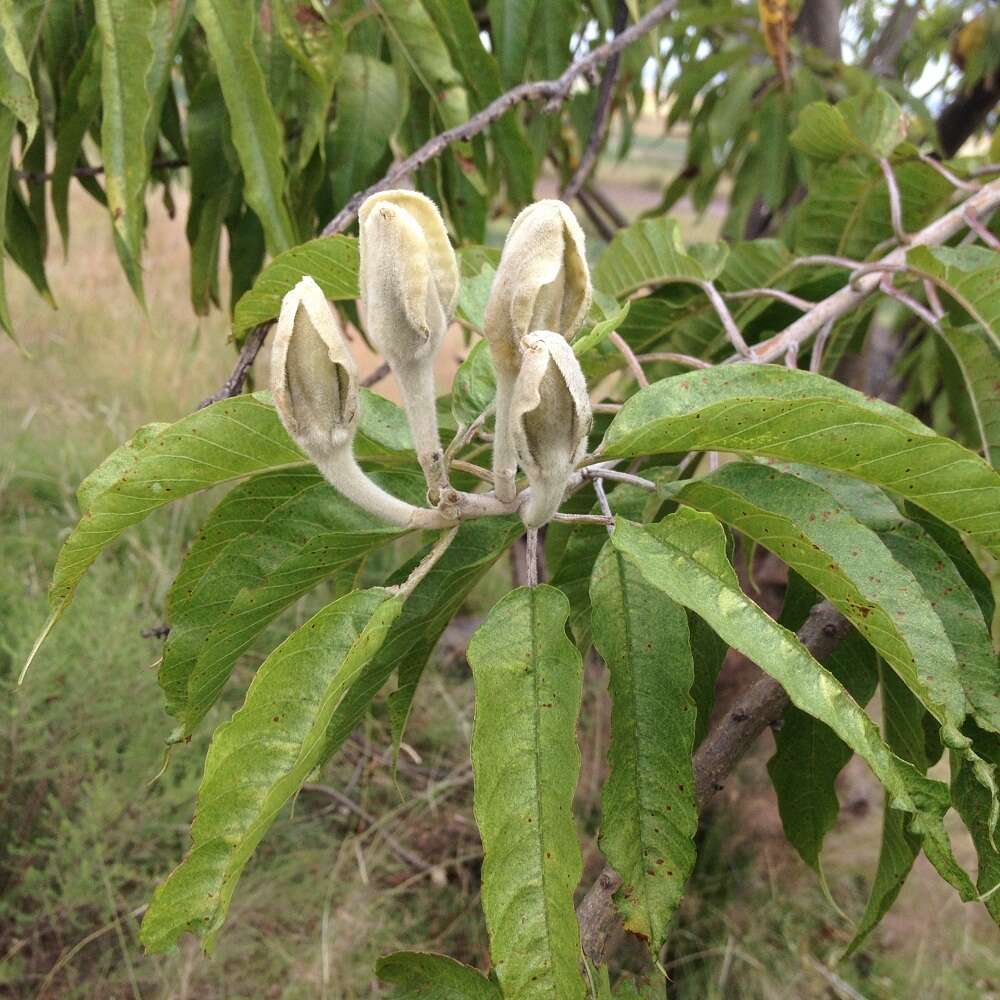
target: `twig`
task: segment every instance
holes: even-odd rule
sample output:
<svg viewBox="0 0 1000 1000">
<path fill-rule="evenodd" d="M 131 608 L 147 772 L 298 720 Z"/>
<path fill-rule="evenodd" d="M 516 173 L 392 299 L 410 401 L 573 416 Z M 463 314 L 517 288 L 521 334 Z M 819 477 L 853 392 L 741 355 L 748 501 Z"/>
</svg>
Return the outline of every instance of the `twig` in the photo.
<svg viewBox="0 0 1000 1000">
<path fill-rule="evenodd" d="M 455 459 L 450 462 L 449 467 L 457 470 L 466 472 L 486 482 L 492 483 L 494 480 L 493 472 L 489 470 L 470 462 Z"/>
<path fill-rule="evenodd" d="M 730 312 L 724 300 L 714 285 L 711 281 L 698 281 L 697 283 L 704 291 L 722 323 L 728 339 L 737 352 L 747 360 L 754 360 L 753 356 Z"/>
<path fill-rule="evenodd" d="M 712 363 L 696 357 L 676 352 L 653 352 L 636 356 L 637 360 L 641 363 L 670 362 L 698 369 L 712 367 Z"/>
<path fill-rule="evenodd" d="M 757 297 L 770 297 L 790 305 L 804 312 L 812 308 L 816 303 L 779 289 L 771 288 L 753 288 L 744 290 L 723 293 L 723 298 L 736 300 Z"/>
<path fill-rule="evenodd" d="M 828 323 L 838 319 L 855 308 L 878 288 L 881 279 L 878 274 L 867 273 L 851 284 L 839 290 L 821 301 L 778 334 L 753 348 L 754 359 L 760 362 L 769 362 L 784 356 L 790 343 L 803 344 L 814 336 Z M 969 210 L 979 218 L 1000 206 L 1000 180 L 995 180 L 921 230 L 911 235 L 909 247 L 941 245 L 968 225 L 964 214 Z M 876 262 L 884 273 L 905 264 L 907 247 L 898 247 Z M 727 360 L 736 361 L 743 359 L 738 355 Z"/>
<path fill-rule="evenodd" d="M 362 387 L 369 388 L 381 381 L 389 375 L 391 371 L 390 366 L 388 362 L 383 362 L 359 382 Z"/>
<path fill-rule="evenodd" d="M 925 153 L 919 153 L 919 159 L 928 166 L 936 171 L 957 189 L 969 192 L 974 192 L 980 190 L 981 185 L 961 179 L 936 158 Z"/>
<path fill-rule="evenodd" d="M 969 169 L 969 177 L 978 177 L 991 175 L 1000 173 L 1000 163 L 992 163 Z"/>
<path fill-rule="evenodd" d="M 537 586 L 539 581 L 538 562 L 538 528 L 529 528 L 526 533 L 525 557 L 526 569 L 526 586 L 531 587 Z"/>
<path fill-rule="evenodd" d="M 584 184 L 592 172 L 609 127 L 614 88 L 617 77 L 620 59 L 620 52 L 616 52 L 607 61 L 599 89 L 593 124 L 586 147 L 572 176 L 561 193 L 562 200 L 569 202 L 578 196 Z M 628 7 L 625 0 L 617 0 L 614 13 L 612 29 L 616 37 L 622 33 L 628 21 Z"/>
<path fill-rule="evenodd" d="M 215 402 L 238 395 L 242 390 L 250 370 L 265 340 L 272 322 L 268 321 L 253 328 L 247 335 L 242 346 L 231 374 L 219 389 L 200 403 L 197 409 L 201 409 Z"/>
<path fill-rule="evenodd" d="M 623 356 L 629 368 L 641 388 L 648 387 L 650 383 L 637 358 L 631 348 L 621 335 L 616 331 L 609 334 L 608 339 Z"/>
<path fill-rule="evenodd" d="M 601 189 L 596 186 L 591 179 L 585 187 L 587 195 L 593 199 L 609 218 L 616 228 L 625 228 L 628 224 L 627 220 Z"/>
<path fill-rule="evenodd" d="M 928 325 L 936 330 L 939 326 L 938 318 L 929 310 L 906 292 L 897 288 L 887 279 L 883 279 L 880 285 L 880 291 L 902 304 Z"/>
<path fill-rule="evenodd" d="M 632 485 L 653 492 L 657 489 L 656 484 L 652 481 L 627 472 L 623 472 L 603 466 L 590 466 L 583 470 L 584 478 L 596 482 L 607 479 Z"/>
<path fill-rule="evenodd" d="M 703 810 L 738 762 L 752 746 L 763 731 L 779 719 L 790 701 L 781 684 L 766 675 L 750 686 L 702 743 L 695 754 L 693 763 L 695 798 L 699 811 Z M 620 921 L 612 897 L 621 884 L 621 878 L 610 866 L 606 866 L 577 908 L 583 949 L 594 964 L 603 964 L 610 935 Z M 822 661 L 849 632 L 849 624 L 832 605 L 825 601 L 815 606 L 797 636 L 817 660 Z"/>
<path fill-rule="evenodd" d="M 819 373 L 822 367 L 823 353 L 834 326 L 833 321 L 830 321 L 821 329 L 814 342 L 810 358 L 810 363 L 809 370 L 814 373 Z"/>
<path fill-rule="evenodd" d="M 600 214 L 597 207 L 592 201 L 589 195 L 584 189 L 577 193 L 577 199 L 581 207 L 602 238 L 609 243 L 614 236 L 614 230 Z"/>
<path fill-rule="evenodd" d="M 936 318 L 940 319 L 946 314 L 942 304 L 935 285 L 928 279 L 923 279 L 923 287 L 928 300 L 929 307 L 934 314 Z"/>
<path fill-rule="evenodd" d="M 326 236 L 342 232 L 353 222 L 362 203 L 372 194 L 397 186 L 401 180 L 444 152 L 451 144 L 475 136 L 519 104 L 531 101 L 545 101 L 541 111 L 547 114 L 557 109 L 570 95 L 573 85 L 579 77 L 588 74 L 649 32 L 670 15 L 677 6 L 678 0 L 662 0 L 645 15 L 610 41 L 594 49 L 581 59 L 571 65 L 556 79 L 526 82 L 507 91 L 465 122 L 433 137 L 413 153 L 395 165 L 375 184 L 353 195 L 333 219 L 324 228 L 321 234 Z"/>
<path fill-rule="evenodd" d="M 575 524 L 582 524 L 605 525 L 613 524 L 613 515 L 595 514 L 577 514 L 557 512 L 553 517 L 552 520 L 557 522 Z"/>
<path fill-rule="evenodd" d="M 614 516 L 607 497 L 602 478 L 596 477 L 593 481 L 594 489 L 599 505 L 604 516 L 607 520 L 607 529 L 609 534 L 613 534 L 614 522 Z"/>
<path fill-rule="evenodd" d="M 622 409 L 623 404 L 619 403 L 591 403 L 591 409 L 593 413 L 617 413 Z"/>
<path fill-rule="evenodd" d="M 14 174 L 17 179 L 33 183 L 40 183 L 51 181 L 54 177 L 54 172 L 24 170 L 14 170 Z M 165 169 L 180 169 L 188 166 L 188 162 L 185 158 L 154 159 L 150 165 L 150 170 Z M 94 177 L 104 173 L 106 168 L 102 165 L 91 165 L 74 168 L 70 175 L 76 177 Z"/>
<path fill-rule="evenodd" d="M 990 249 L 1000 251 L 1000 241 L 981 221 L 976 215 L 966 210 L 965 219 L 969 226 Z"/>
<path fill-rule="evenodd" d="M 891 164 L 886 158 L 882 157 L 878 162 L 886 181 L 889 199 L 891 221 L 897 241 L 902 245 L 907 245 L 911 239 L 906 231 L 903 220 L 901 196 L 897 180 Z"/>
</svg>

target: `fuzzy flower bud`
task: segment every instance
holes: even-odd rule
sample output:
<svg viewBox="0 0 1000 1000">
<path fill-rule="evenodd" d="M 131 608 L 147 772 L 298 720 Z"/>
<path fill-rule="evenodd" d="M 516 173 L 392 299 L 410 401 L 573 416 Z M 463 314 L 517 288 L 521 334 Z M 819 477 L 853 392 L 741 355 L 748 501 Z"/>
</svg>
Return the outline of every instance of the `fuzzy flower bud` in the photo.
<svg viewBox="0 0 1000 1000">
<path fill-rule="evenodd" d="M 416 509 L 383 490 L 366 477 L 354 458 L 352 447 L 357 422 L 359 402 L 356 366 L 344 340 L 338 319 L 319 286 L 311 277 L 304 277 L 283 299 L 271 353 L 271 391 L 278 414 L 292 439 L 310 456 L 324 476 L 341 494 L 381 519 L 402 526 L 411 526 Z"/>
<path fill-rule="evenodd" d="M 366 330 L 373 345 L 386 359 L 398 381 L 417 452 L 433 502 L 447 485 L 437 427 L 433 362 L 453 315 L 458 296 L 459 276 L 457 261 L 439 211 L 429 199 L 417 192 L 400 190 L 379 193 L 368 198 L 359 211 L 361 294 L 365 309 Z"/>
<path fill-rule="evenodd" d="M 577 332 L 589 307 L 592 293 L 583 232 L 571 210 L 559 200 L 543 200 L 524 209 L 516 218 L 508 234 L 485 314 L 484 333 L 489 342 L 497 378 L 494 472 L 497 496 L 505 500 L 512 499 L 516 472 L 510 410 L 512 394 L 521 364 L 524 338 L 535 330 L 555 331 L 568 341 Z"/>
<path fill-rule="evenodd" d="M 520 512 L 524 524 L 531 529 L 550 521 L 562 502 L 568 480 L 576 464 L 584 453 L 592 421 L 592 414 L 584 375 L 574 352 L 561 334 L 548 330 L 526 335 L 522 342 L 523 360 L 513 388 L 510 410 L 512 435 L 518 461 L 528 477 L 531 492 Z"/>
</svg>

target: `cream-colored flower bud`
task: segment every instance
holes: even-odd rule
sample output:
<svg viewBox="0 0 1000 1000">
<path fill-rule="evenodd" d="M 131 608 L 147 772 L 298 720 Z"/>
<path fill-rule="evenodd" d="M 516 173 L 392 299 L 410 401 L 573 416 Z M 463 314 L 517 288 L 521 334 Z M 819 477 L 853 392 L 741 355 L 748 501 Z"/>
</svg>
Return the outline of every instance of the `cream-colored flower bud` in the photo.
<svg viewBox="0 0 1000 1000">
<path fill-rule="evenodd" d="M 404 527 L 414 523 L 416 508 L 390 495 L 368 479 L 356 462 L 352 448 L 359 408 L 356 365 L 342 334 L 338 318 L 317 283 L 310 277 L 304 277 L 283 299 L 271 352 L 271 391 L 278 414 L 292 439 L 305 451 L 328 481 L 345 497 L 382 519 Z"/>
<path fill-rule="evenodd" d="M 458 264 L 440 213 L 432 201 L 417 192 L 400 190 L 377 193 L 366 200 L 359 211 L 360 284 L 367 332 L 375 348 L 382 353 L 397 378 L 417 452 L 434 503 L 447 484 L 437 425 L 433 362 L 454 312 L 459 290 Z"/>
<path fill-rule="evenodd" d="M 529 528 L 538 527 L 550 520 L 562 502 L 568 479 L 585 450 L 592 423 L 592 413 L 584 375 L 574 352 L 562 335 L 551 330 L 526 335 L 522 342 L 522 363 L 513 388 L 510 411 L 512 434 L 517 458 L 529 481 L 530 491 L 520 511 L 523 522 Z"/>
<path fill-rule="evenodd" d="M 512 499 L 516 472 L 510 418 L 511 396 L 521 363 L 522 344 L 527 334 L 537 330 L 555 331 L 569 341 L 577 332 L 589 307 L 593 290 L 585 254 L 585 236 L 569 206 L 558 200 L 542 200 L 522 210 L 510 228 L 485 312 L 484 333 L 489 342 L 497 378 L 494 472 L 497 496 L 504 500 Z"/>
</svg>

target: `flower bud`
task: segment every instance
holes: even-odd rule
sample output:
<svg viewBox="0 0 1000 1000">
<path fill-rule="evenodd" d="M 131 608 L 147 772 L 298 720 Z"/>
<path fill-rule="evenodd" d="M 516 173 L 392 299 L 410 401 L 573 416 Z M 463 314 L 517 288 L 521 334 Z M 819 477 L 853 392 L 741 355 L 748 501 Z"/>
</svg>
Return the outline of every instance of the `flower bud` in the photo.
<svg viewBox="0 0 1000 1000">
<path fill-rule="evenodd" d="M 584 375 L 574 352 L 562 335 L 548 330 L 527 335 L 522 342 L 522 363 L 513 388 L 510 410 L 512 435 L 518 461 L 528 477 L 531 492 L 520 511 L 524 523 L 528 528 L 538 527 L 550 520 L 562 502 L 568 479 L 584 452 L 592 421 L 592 413 Z"/>
<path fill-rule="evenodd" d="M 494 475 L 497 497 L 512 500 L 516 472 L 510 413 L 511 398 L 521 362 L 523 340 L 533 330 L 552 330 L 568 340 L 577 332 L 590 305 L 592 291 L 589 270 L 586 260 L 584 234 L 571 210 L 559 200 L 543 200 L 524 209 L 516 218 L 508 234 L 485 313 L 484 334 L 489 342 L 497 379 Z"/>
<path fill-rule="evenodd" d="M 345 344 L 337 317 L 317 283 L 307 275 L 283 299 L 271 352 L 271 389 L 276 408 L 291 437 L 309 454 L 342 446 L 353 439 L 357 417 L 358 398 L 356 364 Z"/>
<path fill-rule="evenodd" d="M 366 329 L 373 346 L 385 357 L 398 381 L 420 463 L 423 467 L 433 501 L 447 484 L 437 427 L 433 361 L 453 315 L 458 296 L 459 278 L 457 261 L 439 211 L 429 199 L 414 191 L 381 192 L 368 198 L 359 211 L 360 282 Z"/>
</svg>

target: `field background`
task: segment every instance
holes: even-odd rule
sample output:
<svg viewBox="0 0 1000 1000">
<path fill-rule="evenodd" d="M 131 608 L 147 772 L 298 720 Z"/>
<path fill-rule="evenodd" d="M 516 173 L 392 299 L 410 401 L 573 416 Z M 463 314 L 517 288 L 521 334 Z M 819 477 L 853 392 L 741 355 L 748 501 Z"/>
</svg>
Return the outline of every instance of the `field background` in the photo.
<svg viewBox="0 0 1000 1000">
<path fill-rule="evenodd" d="M 141 634 L 163 621 L 164 597 L 189 539 L 217 496 L 207 495 L 164 509 L 122 539 L 94 565 L 20 690 L 15 678 L 45 615 L 45 588 L 59 545 L 76 519 L 75 487 L 98 461 L 142 423 L 176 420 L 220 384 L 233 359 L 223 315 L 199 319 L 189 309 L 183 210 L 172 220 L 154 197 L 146 256 L 148 314 L 143 315 L 120 275 L 104 210 L 76 190 L 70 255 L 50 249 L 50 279 L 59 308 L 53 311 L 8 267 L 11 311 L 30 359 L 0 340 L 0 662 L 4 711 L 0 740 L 0 996 L 75 998 L 358 998 L 383 996 L 371 972 L 375 957 L 401 947 L 443 951 L 484 968 L 488 952 L 478 901 L 479 840 L 471 818 L 471 774 L 467 763 L 473 688 L 460 646 L 442 649 L 419 692 L 396 790 L 384 748 L 389 744 L 381 706 L 266 839 L 246 872 L 214 957 L 208 959 L 191 940 L 173 956 L 146 958 L 137 940 L 138 921 L 153 887 L 183 854 L 208 733 L 233 711 L 261 656 L 332 594 L 322 588 L 273 625 L 255 654 L 244 656 L 227 696 L 190 747 L 180 747 L 157 782 L 170 721 L 163 713 L 154 670 L 162 641 Z M 864 904 L 880 837 L 881 793 L 857 760 L 841 776 L 842 815 L 825 853 L 828 878 L 842 915 L 822 897 L 814 876 L 785 844 L 763 764 L 772 751 L 769 734 L 721 793 L 701 834 L 700 862 L 667 955 L 667 996 L 690 998 L 938 998 L 978 1000 L 1000 997 L 1000 960 L 996 933 L 981 907 L 963 906 L 921 857 L 896 906 L 860 955 L 830 971 L 823 963 L 847 941 Z M 646 121 L 628 164 L 608 169 L 606 189 L 630 217 L 654 204 L 681 145 Z M 590 662 L 581 731 L 584 762 L 577 810 L 588 845 L 597 826 L 609 716 L 601 667 Z M 476 591 L 466 614 L 483 614 L 510 583 L 503 566 Z M 678 211 L 690 237 L 710 235 L 716 223 Z M 462 353 L 456 337 L 441 355 L 443 383 Z M 627 942 L 619 954 L 638 969 L 641 955 Z M 971 848 L 960 841 L 959 854 L 972 866 Z M 588 874 L 601 863 L 590 846 Z"/>
</svg>

